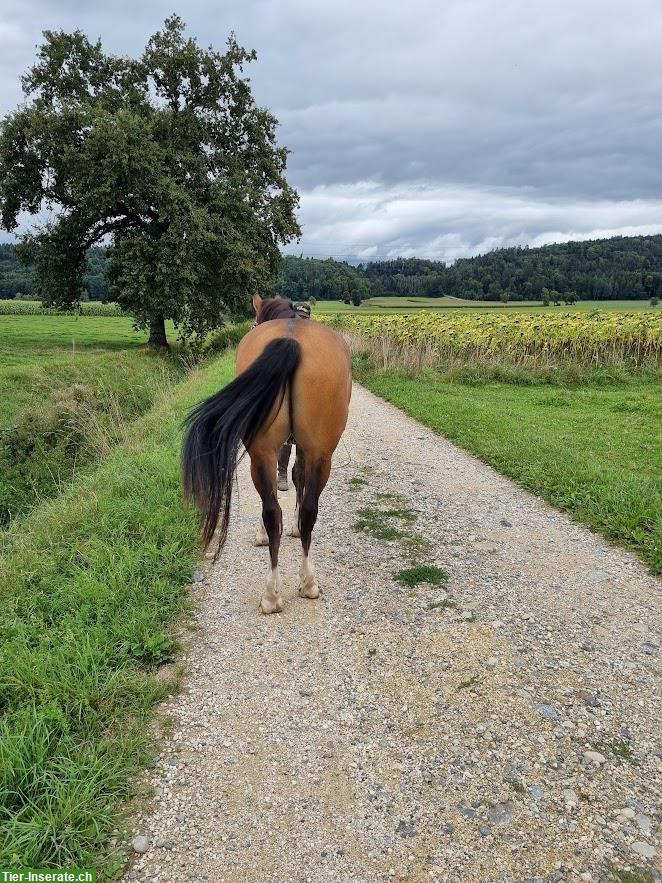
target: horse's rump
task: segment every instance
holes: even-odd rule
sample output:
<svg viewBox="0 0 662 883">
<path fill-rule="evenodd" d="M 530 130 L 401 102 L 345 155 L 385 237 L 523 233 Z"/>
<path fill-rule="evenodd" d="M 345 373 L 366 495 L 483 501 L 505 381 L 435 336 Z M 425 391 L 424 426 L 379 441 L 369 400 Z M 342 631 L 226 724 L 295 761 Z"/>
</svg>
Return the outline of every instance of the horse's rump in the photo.
<svg viewBox="0 0 662 883">
<path fill-rule="evenodd" d="M 264 426 L 273 430 L 255 439 L 252 444 L 278 450 L 291 433 L 298 447 L 313 456 L 335 450 L 346 424 L 351 393 L 351 363 L 349 351 L 343 338 L 330 328 L 310 320 L 296 319 L 278 319 L 258 325 L 247 334 L 239 345 L 236 362 L 237 374 L 241 374 L 256 360 L 270 342 L 279 338 L 291 338 L 300 345 L 301 357 L 282 403 L 266 420 Z"/>
</svg>

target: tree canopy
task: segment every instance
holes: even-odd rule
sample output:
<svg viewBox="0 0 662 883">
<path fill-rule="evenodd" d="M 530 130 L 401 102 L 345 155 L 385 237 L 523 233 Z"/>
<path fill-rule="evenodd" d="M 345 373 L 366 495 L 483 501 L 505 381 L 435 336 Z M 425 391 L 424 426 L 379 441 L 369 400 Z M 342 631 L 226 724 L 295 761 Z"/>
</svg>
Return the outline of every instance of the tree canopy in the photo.
<svg viewBox="0 0 662 883">
<path fill-rule="evenodd" d="M 294 256 L 286 256 L 283 261 L 282 270 L 276 286 L 279 294 L 295 300 L 313 296 L 317 299 L 342 300 L 359 300 L 369 296 L 370 290 L 369 282 L 363 273 L 346 263 L 332 260 L 321 260 L 310 258 L 298 258 Z"/>
<path fill-rule="evenodd" d="M 139 60 L 106 55 L 100 42 L 91 43 L 84 34 L 46 31 L 34 65 L 22 80 L 26 102 L 4 119 L 0 136 L 0 216 L 4 229 L 16 230 L 21 212 L 36 216 L 33 228 L 21 237 L 20 255 L 35 264 L 34 289 L 49 304 L 65 307 L 77 304 L 83 290 L 90 246 L 110 243 L 107 275 L 113 287 L 112 297 L 136 317 L 138 324 L 150 327 L 150 338 L 154 344 L 165 343 L 164 319 L 173 319 L 183 337 L 203 333 L 219 325 L 225 312 L 245 312 L 251 293 L 270 287 L 281 262 L 279 246 L 301 234 L 295 215 L 299 197 L 285 179 L 287 150 L 276 142 L 276 119 L 269 111 L 256 105 L 243 67 L 257 56 L 239 46 L 232 34 L 223 55 L 186 37 L 182 20 L 174 15 L 149 41 Z"/>
</svg>

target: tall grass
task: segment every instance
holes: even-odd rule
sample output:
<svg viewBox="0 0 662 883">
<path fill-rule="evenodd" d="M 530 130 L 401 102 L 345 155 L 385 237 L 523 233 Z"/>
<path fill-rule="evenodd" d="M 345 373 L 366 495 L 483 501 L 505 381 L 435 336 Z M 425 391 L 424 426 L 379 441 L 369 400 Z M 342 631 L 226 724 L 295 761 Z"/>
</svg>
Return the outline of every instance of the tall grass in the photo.
<svg viewBox="0 0 662 883">
<path fill-rule="evenodd" d="M 239 319 L 224 326 L 218 331 L 210 335 L 204 343 L 203 352 L 207 356 L 223 352 L 228 348 L 236 346 L 244 336 L 253 327 L 253 321 Z"/>
<path fill-rule="evenodd" d="M 177 360 L 164 357 L 143 358 L 129 351 L 123 365 L 115 367 L 111 385 L 103 371 L 104 359 L 101 354 L 92 366 L 85 362 L 72 366 L 63 385 L 59 385 L 53 375 L 43 377 L 36 371 L 30 375 L 33 385 L 32 401 L 17 412 L 8 426 L 0 427 L 0 528 L 5 527 L 11 520 L 23 515 L 45 498 L 60 493 L 74 475 L 109 454 L 116 445 L 126 440 L 132 421 L 148 410 L 159 396 L 181 378 L 183 371 Z"/>
<path fill-rule="evenodd" d="M 604 353 L 600 359 L 587 357 L 581 354 L 561 354 L 542 349 L 537 352 L 496 350 L 490 347 L 442 348 L 433 342 L 424 340 L 414 343 L 403 343 L 386 334 L 369 336 L 357 331 L 340 329 L 351 351 L 355 365 L 360 370 L 362 365 L 367 370 L 399 371 L 409 378 L 430 372 L 450 382 L 495 380 L 510 383 L 528 384 L 535 383 L 583 383 L 589 381 L 602 384 L 633 381 L 642 376 L 651 377 L 660 376 L 659 358 L 651 358 L 638 365 L 618 352 Z"/>
<path fill-rule="evenodd" d="M 232 377 L 232 357 L 226 354 L 163 395 L 148 414 L 134 423 L 122 441 L 93 472 L 79 477 L 61 496 L 43 504 L 0 536 L 0 866 L 97 866 L 105 879 L 113 876 L 124 860 L 121 851 L 106 853 L 107 840 L 119 822 L 119 806 L 131 793 L 132 772 L 147 756 L 146 722 L 150 709 L 169 687 L 153 677 L 157 665 L 171 658 L 177 643 L 171 627 L 173 618 L 186 604 L 186 590 L 198 553 L 195 516 L 183 510 L 179 486 L 179 456 L 182 416 L 189 407 Z"/>
</svg>

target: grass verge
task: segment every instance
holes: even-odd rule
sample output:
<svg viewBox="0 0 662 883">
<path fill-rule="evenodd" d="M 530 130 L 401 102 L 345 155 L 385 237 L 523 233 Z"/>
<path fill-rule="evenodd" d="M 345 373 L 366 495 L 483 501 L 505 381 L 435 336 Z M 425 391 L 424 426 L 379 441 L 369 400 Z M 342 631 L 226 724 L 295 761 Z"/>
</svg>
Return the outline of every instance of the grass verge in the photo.
<svg viewBox="0 0 662 883">
<path fill-rule="evenodd" d="M 134 424 L 127 440 L 107 456 L 97 469 L 75 480 L 62 495 L 44 504 L 0 536 L 0 850 L 0 866 L 58 867 L 74 866 L 102 868 L 99 879 L 111 879 L 122 865 L 123 854 L 106 852 L 108 839 L 119 820 L 119 808 L 131 793 L 131 775 L 146 758 L 148 713 L 167 688 L 152 676 L 156 667 L 171 656 L 176 646 L 168 625 L 186 603 L 186 588 L 198 554 L 197 527 L 193 514 L 182 511 L 179 487 L 180 424 L 186 409 L 228 381 L 233 373 L 233 357 L 228 353 L 174 388 Z"/>
<path fill-rule="evenodd" d="M 662 572 L 662 438 L 658 430 L 662 422 L 661 383 L 642 374 L 639 383 L 614 381 L 611 385 L 529 386 L 499 382 L 452 383 L 431 372 L 419 377 L 409 377 L 399 371 L 378 371 L 362 361 L 354 367 L 357 380 L 416 419 L 479 456 L 484 461 L 596 531 L 638 553 L 656 573 Z"/>
</svg>

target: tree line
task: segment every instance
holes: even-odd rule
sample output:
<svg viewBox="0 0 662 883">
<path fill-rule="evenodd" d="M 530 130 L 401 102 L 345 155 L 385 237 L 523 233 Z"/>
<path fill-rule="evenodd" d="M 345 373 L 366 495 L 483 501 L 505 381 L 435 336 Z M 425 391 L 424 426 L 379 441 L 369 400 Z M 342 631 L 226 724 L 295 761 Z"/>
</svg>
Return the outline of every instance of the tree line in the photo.
<svg viewBox="0 0 662 883">
<path fill-rule="evenodd" d="M 520 247 L 496 250 L 480 256 L 458 260 L 449 267 L 442 263 L 417 259 L 403 259 L 370 263 L 360 268 L 371 281 L 371 295 L 448 296 L 479 300 L 544 300 L 547 295 L 574 296 L 582 300 L 646 299 L 662 295 L 662 235 L 656 235 L 567 242 L 534 248 Z"/>
<path fill-rule="evenodd" d="M 291 299 L 341 300 L 356 304 L 369 297 L 382 295 L 439 297 L 448 296 L 478 300 L 544 300 L 571 302 L 575 300 L 629 300 L 662 297 L 662 235 L 655 235 L 563 243 L 535 248 L 500 249 L 474 258 L 460 259 L 450 266 L 431 260 L 405 258 L 354 265 L 330 259 L 324 260 L 288 255 L 283 258 L 280 271 L 266 288 L 269 294 L 279 293 Z M 19 261 L 11 246 L 0 244 L 0 298 L 34 295 L 34 270 Z M 86 270 L 83 279 L 83 297 L 93 300 L 112 299 L 113 294 L 105 274 L 108 262 L 107 249 L 96 247 L 88 250 Z"/>
<path fill-rule="evenodd" d="M 300 298 L 313 295 L 317 299 L 356 301 L 367 297 L 388 295 L 438 297 L 449 296 L 473 300 L 502 301 L 545 300 L 571 302 L 577 300 L 622 300 L 646 299 L 662 296 L 662 235 L 656 235 L 567 242 L 534 248 L 520 247 L 496 250 L 473 258 L 459 259 L 449 267 L 442 262 L 415 258 L 398 258 L 393 260 L 370 262 L 356 266 L 332 260 L 286 257 L 275 289 L 288 297 Z"/>
<path fill-rule="evenodd" d="M 40 298 L 35 289 L 35 275 L 33 267 L 22 262 L 18 258 L 10 244 L 0 244 L 0 299 L 31 298 Z M 86 268 L 83 278 L 82 295 L 82 300 L 95 300 L 100 301 L 109 299 L 110 287 L 105 275 L 107 262 L 106 249 L 97 247 L 88 250 Z"/>
</svg>

